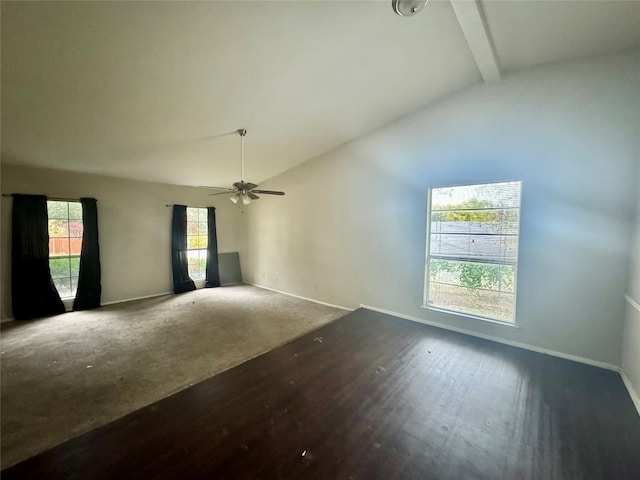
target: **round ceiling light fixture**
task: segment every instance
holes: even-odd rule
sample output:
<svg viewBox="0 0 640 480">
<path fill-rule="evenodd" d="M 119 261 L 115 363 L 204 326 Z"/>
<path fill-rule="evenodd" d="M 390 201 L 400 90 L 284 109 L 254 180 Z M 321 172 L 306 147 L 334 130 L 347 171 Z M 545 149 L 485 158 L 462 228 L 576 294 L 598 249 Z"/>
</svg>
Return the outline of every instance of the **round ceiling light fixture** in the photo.
<svg viewBox="0 0 640 480">
<path fill-rule="evenodd" d="M 401 16 L 412 16 L 416 14 L 422 10 L 426 4 L 428 0 L 392 0 L 392 7 L 395 13 Z"/>
</svg>

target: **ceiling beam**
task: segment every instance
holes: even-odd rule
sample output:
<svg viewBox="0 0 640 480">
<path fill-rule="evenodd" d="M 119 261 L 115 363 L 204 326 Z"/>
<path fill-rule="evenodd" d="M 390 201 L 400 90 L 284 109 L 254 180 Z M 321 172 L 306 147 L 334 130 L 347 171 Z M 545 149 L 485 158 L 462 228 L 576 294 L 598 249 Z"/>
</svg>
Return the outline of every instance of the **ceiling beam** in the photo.
<svg viewBox="0 0 640 480">
<path fill-rule="evenodd" d="M 489 36 L 487 27 L 482 14 L 480 5 L 478 0 L 451 0 L 451 4 L 478 68 L 485 82 L 494 82 L 500 80 L 500 72 L 492 43 Z"/>
</svg>

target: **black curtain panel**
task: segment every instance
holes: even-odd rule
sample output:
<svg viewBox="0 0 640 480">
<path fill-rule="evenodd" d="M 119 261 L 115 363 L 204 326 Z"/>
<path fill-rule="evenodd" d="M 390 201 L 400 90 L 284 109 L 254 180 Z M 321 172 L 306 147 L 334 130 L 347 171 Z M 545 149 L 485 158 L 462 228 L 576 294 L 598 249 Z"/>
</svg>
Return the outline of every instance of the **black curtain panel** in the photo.
<svg viewBox="0 0 640 480">
<path fill-rule="evenodd" d="M 14 194 L 12 212 L 12 304 L 14 319 L 19 320 L 24 320 L 64 313 L 65 307 L 52 281 L 49 263 L 49 249 L 47 197 L 39 195 L 30 195 Z"/>
<path fill-rule="evenodd" d="M 174 293 L 180 293 L 188 291 L 195 290 L 195 284 L 188 274 L 187 243 L 187 223 L 186 206 L 182 205 L 174 205 L 173 208 L 171 239 L 171 255 Z"/>
<path fill-rule="evenodd" d="M 86 310 L 100 307 L 101 291 L 101 271 L 98 235 L 97 202 L 95 198 L 81 198 L 83 225 L 83 234 L 77 291 L 73 306 L 73 310 Z"/>
<path fill-rule="evenodd" d="M 218 261 L 217 236 L 216 227 L 216 221 L 215 208 L 212 207 L 207 208 L 208 218 L 208 244 L 206 270 L 206 280 L 205 287 L 211 288 L 212 287 L 218 287 L 221 285 L 220 281 Z"/>
</svg>

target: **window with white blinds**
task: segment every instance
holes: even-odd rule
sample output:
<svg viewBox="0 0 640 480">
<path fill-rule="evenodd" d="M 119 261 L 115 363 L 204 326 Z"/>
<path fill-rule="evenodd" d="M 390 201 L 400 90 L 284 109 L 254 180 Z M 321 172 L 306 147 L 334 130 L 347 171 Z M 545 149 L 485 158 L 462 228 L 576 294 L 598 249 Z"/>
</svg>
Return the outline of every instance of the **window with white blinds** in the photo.
<svg viewBox="0 0 640 480">
<path fill-rule="evenodd" d="M 521 192 L 521 181 L 505 182 L 433 188 L 429 190 L 425 295 L 425 306 L 502 322 L 515 323 L 516 285 L 518 258 Z"/>
</svg>

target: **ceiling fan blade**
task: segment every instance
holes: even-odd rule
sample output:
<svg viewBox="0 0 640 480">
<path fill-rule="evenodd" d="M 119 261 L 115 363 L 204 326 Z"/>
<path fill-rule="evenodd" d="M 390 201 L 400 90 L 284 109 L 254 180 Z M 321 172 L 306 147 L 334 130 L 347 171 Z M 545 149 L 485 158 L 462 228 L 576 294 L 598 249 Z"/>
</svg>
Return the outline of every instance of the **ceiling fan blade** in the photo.
<svg viewBox="0 0 640 480">
<path fill-rule="evenodd" d="M 247 196 L 253 200 L 256 200 L 260 198 L 251 191 L 246 190 L 248 191 L 245 192 Z"/>
<path fill-rule="evenodd" d="M 233 191 L 234 190 L 228 187 L 219 187 L 202 185 L 198 185 L 197 188 L 203 188 L 217 190 Z"/>
<path fill-rule="evenodd" d="M 260 190 L 252 190 L 253 193 L 265 194 L 274 195 L 281 195 L 279 196 L 285 195 L 285 192 L 280 191 Z"/>
<path fill-rule="evenodd" d="M 244 183 L 244 188 L 247 190 L 252 190 L 258 186 L 258 185 L 253 183 L 247 182 L 248 183 Z"/>
<path fill-rule="evenodd" d="M 219 192 L 217 192 L 209 194 L 209 196 L 219 195 L 236 193 L 237 191 L 234 189 L 227 189 L 227 190 Z"/>
</svg>

